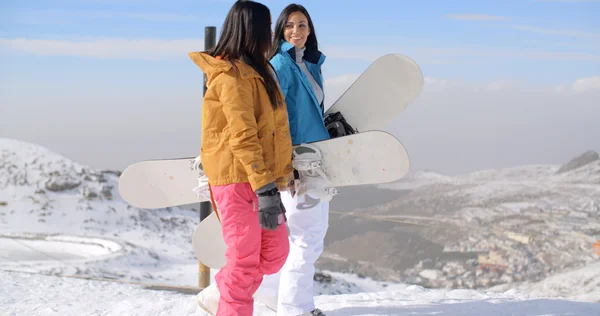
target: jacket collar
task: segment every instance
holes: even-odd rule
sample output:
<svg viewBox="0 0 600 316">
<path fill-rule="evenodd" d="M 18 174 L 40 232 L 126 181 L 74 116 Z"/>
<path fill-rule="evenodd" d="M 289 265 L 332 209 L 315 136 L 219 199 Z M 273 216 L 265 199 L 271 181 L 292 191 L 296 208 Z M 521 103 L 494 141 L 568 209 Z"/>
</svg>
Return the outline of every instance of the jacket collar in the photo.
<svg viewBox="0 0 600 316">
<path fill-rule="evenodd" d="M 310 49 L 307 48 L 304 52 L 304 56 L 303 59 L 309 62 L 320 66 L 324 63 L 325 59 L 325 55 L 318 50 Z M 285 53 L 289 55 L 294 62 L 296 60 L 295 47 L 294 45 L 282 39 L 279 43 L 279 50 L 281 53 Z"/>
</svg>

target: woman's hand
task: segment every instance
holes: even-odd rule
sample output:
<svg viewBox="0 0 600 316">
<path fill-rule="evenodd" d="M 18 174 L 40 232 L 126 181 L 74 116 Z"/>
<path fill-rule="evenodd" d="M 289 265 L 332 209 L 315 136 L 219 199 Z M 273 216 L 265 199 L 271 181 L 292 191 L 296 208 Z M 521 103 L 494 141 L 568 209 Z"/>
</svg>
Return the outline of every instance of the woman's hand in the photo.
<svg viewBox="0 0 600 316">
<path fill-rule="evenodd" d="M 259 222 L 261 227 L 268 230 L 276 230 L 278 226 L 284 222 L 285 216 L 285 209 L 281 201 L 280 194 L 274 182 L 273 182 L 258 189 L 256 192 L 258 199 L 258 206 Z"/>
</svg>

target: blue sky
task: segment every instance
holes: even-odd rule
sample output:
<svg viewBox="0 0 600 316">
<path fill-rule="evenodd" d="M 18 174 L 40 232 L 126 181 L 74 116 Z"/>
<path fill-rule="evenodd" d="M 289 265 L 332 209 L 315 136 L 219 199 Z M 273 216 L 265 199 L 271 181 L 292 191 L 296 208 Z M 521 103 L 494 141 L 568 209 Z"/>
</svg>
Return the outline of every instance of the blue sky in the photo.
<svg viewBox="0 0 600 316">
<path fill-rule="evenodd" d="M 198 124 L 180 119 L 184 116 L 198 114 L 202 90 L 202 73 L 187 57 L 188 51 L 203 50 L 204 26 L 220 26 L 233 1 L 217 0 L 172 0 L 55 0 L 51 1 L 1 0 L 0 5 L 0 105 L 4 114 L 9 109 L 14 111 L 0 119 L 0 134 L 37 142 L 56 147 L 81 159 L 103 165 L 97 155 L 107 149 L 98 149 L 93 159 L 71 147 L 79 140 L 63 129 L 90 127 L 89 131 L 78 133 L 108 147 L 106 137 L 92 129 L 110 126 L 112 130 L 121 131 L 126 139 L 151 144 L 159 133 L 154 125 L 166 119 L 195 125 L 186 129 L 197 135 Z M 579 82 L 579 86 L 597 88 L 600 84 L 600 0 L 431 1 L 373 0 L 366 1 L 308 0 L 296 2 L 306 6 L 313 18 L 321 47 L 328 59 L 324 67 L 325 80 L 329 83 L 325 98 L 330 104 L 376 57 L 389 53 L 401 53 L 413 59 L 420 65 L 428 83 L 462 82 L 507 87 L 519 86 L 555 88 L 561 86 L 572 88 Z M 270 7 L 274 20 L 289 1 L 262 1 Z M 183 152 L 180 146 L 174 154 L 167 146 L 163 151 L 152 152 L 153 156 L 172 156 Z M 45 127 L 47 132 L 40 135 L 27 128 L 27 123 Z M 437 93 L 437 102 L 428 99 L 433 91 L 422 97 L 432 104 L 443 103 L 447 97 Z M 128 156 L 127 161 L 149 156 L 149 151 Z M 126 160 L 111 160 L 110 166 L 124 166 Z M 425 125 L 431 118 L 419 116 L 414 119 Z M 573 100 L 582 100 L 581 95 L 573 96 Z"/>
<path fill-rule="evenodd" d="M 533 0 L 501 1 L 395 1 L 388 0 L 351 1 L 299 1 L 311 11 L 323 48 L 336 47 L 327 66 L 330 75 L 362 71 L 378 53 L 397 52 L 406 54 L 417 61 L 428 75 L 436 77 L 459 77 L 476 80 L 508 79 L 516 77 L 533 81 L 565 81 L 596 74 L 600 60 L 600 1 L 537 1 Z M 150 39 L 165 41 L 198 39 L 200 49 L 205 25 L 214 25 L 219 27 L 232 1 L 181 1 L 101 0 L 5 1 L 0 4 L 0 36 L 4 41 L 2 48 L 3 67 L 8 67 L 11 76 L 31 80 L 22 71 L 34 69 L 38 72 L 77 71 L 96 72 L 102 78 L 110 68 L 118 68 L 124 72 L 134 71 L 143 76 L 143 69 L 150 65 L 158 71 L 184 74 L 191 68 L 184 51 L 179 56 L 172 52 L 161 55 L 159 61 L 142 61 L 138 58 L 115 58 L 108 60 L 54 55 L 50 64 L 41 44 L 39 53 L 32 54 L 6 48 L 6 42 L 17 39 L 69 41 L 111 39 L 139 40 Z M 265 1 L 275 18 L 288 1 Z M 365 55 L 365 59 L 348 63 L 347 58 L 334 58 L 350 54 Z"/>
</svg>

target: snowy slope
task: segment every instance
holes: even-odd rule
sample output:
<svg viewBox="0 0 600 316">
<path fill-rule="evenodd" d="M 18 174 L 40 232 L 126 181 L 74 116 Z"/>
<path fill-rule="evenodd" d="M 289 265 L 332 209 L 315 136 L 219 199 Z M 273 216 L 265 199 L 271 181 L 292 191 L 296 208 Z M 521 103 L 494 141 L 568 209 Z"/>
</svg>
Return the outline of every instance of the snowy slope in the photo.
<svg viewBox="0 0 600 316">
<path fill-rule="evenodd" d="M 0 306 L 10 315 L 28 315 L 32 316 L 51 315 L 195 315 L 203 316 L 207 315 L 197 307 L 194 296 L 161 291 L 151 291 L 136 285 L 99 281 L 93 281 L 8 272 L 0 272 L 0 278 L 4 284 L 0 289 Z M 385 291 L 353 294 L 316 296 L 316 303 L 328 316 L 375 315 L 440 315 L 457 316 L 504 315 L 509 316 L 532 315 L 565 315 L 594 316 L 600 314 L 600 305 L 585 302 L 551 299 L 538 299 L 509 292 L 503 293 L 483 293 L 470 290 L 430 290 L 417 286 L 397 285 Z M 261 303 L 255 303 L 255 316 L 275 316 L 273 312 L 267 309 Z"/>
<path fill-rule="evenodd" d="M 540 297 L 562 298 L 576 300 L 600 303 L 600 262 L 596 262 L 586 266 L 550 276 L 542 281 L 533 283 L 507 284 L 491 288 L 490 291 L 504 292 L 509 290 L 520 293 L 526 293 L 533 296 Z"/>
<path fill-rule="evenodd" d="M 122 201 L 117 190 L 118 172 L 100 171 L 71 161 L 65 157 L 33 144 L 7 139 L 0 139 L 0 235 L 12 237 L 12 241 L 22 244 L 28 242 L 31 250 L 46 253 L 48 249 L 32 247 L 32 239 L 45 240 L 49 236 L 92 237 L 119 245 L 119 255 L 108 258 L 80 260 L 75 264 L 61 259 L 27 262 L 11 260 L 5 256 L 0 261 L 4 268 L 43 272 L 60 275 L 89 275 L 101 277 L 176 282 L 187 270 L 196 271 L 197 263 L 189 245 L 189 240 L 198 221 L 198 213 L 178 208 L 150 211 L 134 208 Z"/>
<path fill-rule="evenodd" d="M 63 276 L 86 276 L 139 281 L 143 283 L 197 286 L 197 263 L 191 248 L 191 236 L 198 221 L 198 213 L 181 207 L 148 211 L 129 206 L 120 198 L 117 188 L 118 172 L 98 170 L 71 161 L 67 158 L 34 144 L 0 138 L 0 271 L 0 306 L 7 307 L 14 315 L 79 314 L 94 313 L 80 309 L 86 305 L 105 315 L 159 314 L 200 315 L 191 296 L 144 290 L 138 286 L 50 277 L 5 271 L 21 271 Z M 586 210 L 600 205 L 598 174 L 600 164 L 596 163 L 556 175 L 557 166 L 529 166 L 509 169 L 484 171 L 457 177 L 445 176 L 426 171 L 413 172 L 401 184 L 391 184 L 388 188 L 413 190 L 405 200 L 397 200 L 375 209 L 370 214 L 384 218 L 400 218 L 411 215 L 414 221 L 425 216 L 446 225 L 469 223 L 483 226 L 492 223 L 507 232 L 511 221 L 503 221 L 505 214 L 520 214 L 533 205 L 559 205 L 566 209 L 580 207 L 575 216 L 586 216 L 576 242 L 547 243 L 557 255 L 569 248 L 575 251 L 574 255 L 567 251 L 567 265 L 560 266 L 543 282 L 517 282 L 492 288 L 489 293 L 471 290 L 427 290 L 422 287 L 375 281 L 342 273 L 324 271 L 317 285 L 318 304 L 333 315 L 389 315 L 445 313 L 457 316 L 459 307 L 468 309 L 463 315 L 497 314 L 518 315 L 522 309 L 525 314 L 552 314 L 553 310 L 534 305 L 541 302 L 557 310 L 580 315 L 595 315 L 596 310 L 583 303 L 547 300 L 542 301 L 528 300 L 528 292 L 540 297 L 562 297 L 598 303 L 599 280 L 597 257 L 586 248 L 591 240 L 597 237 L 596 223 Z M 480 231 L 474 229 L 467 239 L 450 240 L 449 248 L 468 247 Z M 545 222 L 563 227 L 572 217 L 568 211 L 564 216 Z M 435 270 L 414 270 L 423 276 L 436 275 Z M 426 214 L 444 205 L 444 212 Z M 544 234 L 537 233 L 535 238 L 544 242 Z M 446 276 L 454 272 L 441 268 Z M 75 299 L 82 304 L 71 304 Z"/>
</svg>

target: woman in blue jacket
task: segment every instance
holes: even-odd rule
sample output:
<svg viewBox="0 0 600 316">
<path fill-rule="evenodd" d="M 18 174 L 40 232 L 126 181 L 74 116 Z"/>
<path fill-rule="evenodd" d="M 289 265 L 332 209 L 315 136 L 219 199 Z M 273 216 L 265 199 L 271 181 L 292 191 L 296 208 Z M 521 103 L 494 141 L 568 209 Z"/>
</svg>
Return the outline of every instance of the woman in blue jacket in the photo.
<svg viewBox="0 0 600 316">
<path fill-rule="evenodd" d="M 290 129 L 293 145 L 324 140 L 331 138 L 323 122 L 324 109 L 324 94 L 321 68 L 326 56 L 319 51 L 315 29 L 310 16 L 304 6 L 292 4 L 284 8 L 275 25 L 273 55 L 271 63 L 277 74 L 280 87 L 284 95 L 287 106 Z M 269 295 L 278 295 L 277 315 L 325 315 L 315 307 L 314 301 L 313 280 L 315 269 L 314 264 L 323 251 L 325 237 L 328 227 L 329 203 L 309 195 L 292 195 L 288 192 L 281 192 L 281 198 L 286 210 L 287 221 L 289 229 L 290 251 L 286 263 L 277 275 L 265 276 L 264 284 L 259 291 L 263 294 L 271 286 Z"/>
<path fill-rule="evenodd" d="M 284 9 L 275 26 L 273 57 L 270 62 L 276 70 L 280 86 L 286 100 L 292 136 L 292 141 L 294 145 L 328 139 L 329 135 L 323 123 L 323 103 L 324 99 L 323 82 L 321 67 L 325 60 L 325 55 L 318 50 L 318 44 L 313 25 L 306 9 L 300 5 L 292 4 Z"/>
</svg>

